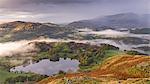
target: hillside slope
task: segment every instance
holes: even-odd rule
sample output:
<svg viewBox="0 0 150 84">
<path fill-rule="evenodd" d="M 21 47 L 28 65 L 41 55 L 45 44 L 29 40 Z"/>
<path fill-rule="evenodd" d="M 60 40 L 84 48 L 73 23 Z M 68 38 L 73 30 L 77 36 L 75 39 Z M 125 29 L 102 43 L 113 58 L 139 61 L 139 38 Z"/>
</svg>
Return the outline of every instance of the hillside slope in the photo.
<svg viewBox="0 0 150 84">
<path fill-rule="evenodd" d="M 37 83 L 38 84 L 62 84 L 66 83 L 77 84 L 81 83 L 84 84 L 98 84 L 100 83 L 105 84 L 109 84 L 111 83 L 116 84 L 120 83 L 125 84 L 132 83 L 147 84 L 150 80 L 150 57 L 148 56 L 140 56 L 138 55 L 134 56 L 128 55 L 124 55 L 122 56 L 117 56 L 106 59 L 100 66 L 101 67 L 96 70 L 90 71 L 91 72 L 86 72 L 71 74 L 67 74 L 63 76 L 51 77 L 45 79 Z"/>
</svg>

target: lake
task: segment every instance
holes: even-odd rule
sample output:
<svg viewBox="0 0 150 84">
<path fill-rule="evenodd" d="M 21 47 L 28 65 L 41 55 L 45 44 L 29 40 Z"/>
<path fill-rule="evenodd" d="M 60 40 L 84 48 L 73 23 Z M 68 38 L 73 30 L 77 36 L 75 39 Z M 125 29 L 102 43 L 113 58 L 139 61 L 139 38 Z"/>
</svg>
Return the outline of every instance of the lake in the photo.
<svg viewBox="0 0 150 84">
<path fill-rule="evenodd" d="M 55 62 L 51 61 L 48 59 L 44 59 L 40 61 L 37 63 L 32 63 L 26 66 L 23 66 L 23 65 L 15 67 L 10 69 L 11 72 L 30 72 L 39 74 L 43 75 L 47 75 L 49 76 L 55 74 L 57 74 L 60 70 L 65 72 L 72 71 L 70 72 L 75 72 L 79 69 L 78 65 L 80 64 L 78 60 L 72 60 L 68 58 L 67 59 L 63 59 L 61 58 L 60 60 Z"/>
</svg>

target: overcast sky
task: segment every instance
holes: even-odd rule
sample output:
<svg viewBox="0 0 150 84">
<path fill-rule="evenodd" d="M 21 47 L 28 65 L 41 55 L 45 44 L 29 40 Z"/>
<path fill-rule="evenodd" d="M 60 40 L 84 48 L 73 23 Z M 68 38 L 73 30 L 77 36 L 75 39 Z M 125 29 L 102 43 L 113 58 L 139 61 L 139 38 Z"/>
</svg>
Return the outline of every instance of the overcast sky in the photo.
<svg viewBox="0 0 150 84">
<path fill-rule="evenodd" d="M 97 17 L 101 17 L 105 15 L 111 15 L 119 13 L 133 12 L 134 13 L 145 14 L 149 13 L 150 15 L 150 0 L 0 0 L 0 23 L 5 22 L 13 21 L 18 20 L 25 21 L 44 22 L 64 23 L 80 20 L 84 19 L 88 19 Z"/>
</svg>

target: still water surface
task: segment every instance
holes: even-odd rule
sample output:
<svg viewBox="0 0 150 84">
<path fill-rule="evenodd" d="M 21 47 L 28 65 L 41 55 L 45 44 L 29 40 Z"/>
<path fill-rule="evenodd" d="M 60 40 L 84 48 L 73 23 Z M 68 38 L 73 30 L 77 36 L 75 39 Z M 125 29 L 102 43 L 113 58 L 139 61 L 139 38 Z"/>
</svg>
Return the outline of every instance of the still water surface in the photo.
<svg viewBox="0 0 150 84">
<path fill-rule="evenodd" d="M 48 59 L 41 60 L 40 62 L 32 64 L 32 63 L 27 66 L 23 66 L 23 65 L 15 67 L 9 70 L 12 72 L 31 72 L 43 75 L 47 75 L 49 76 L 55 74 L 56 74 L 61 70 L 66 72 L 69 71 L 75 72 L 79 69 L 78 65 L 80 64 L 78 60 L 72 60 L 68 58 L 67 59 L 63 59 L 61 58 L 60 60 L 55 62 L 51 61 Z"/>
</svg>

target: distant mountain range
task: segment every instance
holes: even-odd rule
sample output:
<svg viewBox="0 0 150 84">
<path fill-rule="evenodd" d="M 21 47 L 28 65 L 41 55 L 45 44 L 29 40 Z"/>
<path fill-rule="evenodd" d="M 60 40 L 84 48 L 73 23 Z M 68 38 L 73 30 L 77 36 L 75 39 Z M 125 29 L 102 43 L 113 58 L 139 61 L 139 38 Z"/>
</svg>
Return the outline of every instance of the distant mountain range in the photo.
<svg viewBox="0 0 150 84">
<path fill-rule="evenodd" d="M 84 20 L 73 22 L 67 25 L 70 27 L 82 28 L 86 27 L 91 28 L 104 28 L 102 27 L 106 28 L 104 27 L 120 28 L 141 28 L 150 27 L 150 23 L 149 25 L 150 19 L 150 14 L 146 14 L 140 15 L 133 13 L 120 13 L 122 14 L 111 15 L 99 18 L 100 17 L 88 20 Z"/>
<path fill-rule="evenodd" d="M 0 42 L 11 41 L 21 40 L 26 39 L 31 39 L 36 38 L 42 36 L 51 38 L 55 38 L 55 39 L 59 38 L 64 39 L 69 38 L 67 37 L 73 38 L 69 36 L 72 36 L 74 32 L 74 29 L 79 28 L 86 28 L 84 27 L 95 29 L 102 30 L 102 29 L 123 28 L 147 28 L 149 29 L 137 30 L 132 30 L 133 33 L 144 33 L 149 34 L 149 32 L 146 32 L 149 30 L 150 26 L 149 21 L 150 23 L 150 14 L 136 15 L 138 14 L 130 13 L 121 13 L 123 14 L 119 14 L 107 16 L 104 17 L 87 20 L 84 20 L 73 22 L 69 24 L 64 26 L 56 24 L 50 23 L 40 23 L 28 22 L 18 21 L 10 22 L 2 24 L 0 24 Z"/>
</svg>

